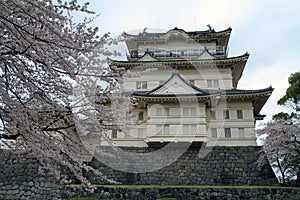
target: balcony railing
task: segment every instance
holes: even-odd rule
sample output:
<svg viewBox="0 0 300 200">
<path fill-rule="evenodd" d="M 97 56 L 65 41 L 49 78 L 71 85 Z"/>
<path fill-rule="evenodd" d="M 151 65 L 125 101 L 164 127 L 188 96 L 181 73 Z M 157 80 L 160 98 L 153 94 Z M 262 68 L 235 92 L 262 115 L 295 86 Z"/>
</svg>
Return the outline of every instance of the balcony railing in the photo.
<svg viewBox="0 0 300 200">
<path fill-rule="evenodd" d="M 130 55 L 127 54 L 127 57 L 129 60 L 133 58 L 139 58 L 143 56 L 146 52 L 148 52 L 155 57 L 160 58 L 178 58 L 182 57 L 184 58 L 189 57 L 196 57 L 201 55 L 205 49 L 211 54 L 216 56 L 219 57 L 227 57 L 228 49 L 226 46 L 217 46 L 215 47 L 203 47 L 195 49 L 196 48 L 191 48 L 173 49 L 171 50 L 155 49 L 139 50 L 137 55 L 136 56 Z"/>
</svg>

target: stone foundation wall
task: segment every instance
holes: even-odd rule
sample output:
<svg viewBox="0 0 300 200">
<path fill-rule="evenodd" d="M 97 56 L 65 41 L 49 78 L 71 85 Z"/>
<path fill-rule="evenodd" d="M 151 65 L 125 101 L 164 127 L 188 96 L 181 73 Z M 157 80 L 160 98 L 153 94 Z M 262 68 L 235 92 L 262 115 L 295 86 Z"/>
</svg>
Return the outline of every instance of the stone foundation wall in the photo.
<svg viewBox="0 0 300 200">
<path fill-rule="evenodd" d="M 281 200 L 285 199 L 292 200 L 300 200 L 300 188 L 296 189 L 286 188 L 287 189 L 281 188 L 220 188 L 175 188 L 126 188 L 118 187 L 114 188 L 102 187 L 97 187 L 94 192 L 95 193 L 90 193 L 78 188 L 74 187 L 72 188 L 64 189 L 63 195 L 62 193 L 63 198 L 68 199 L 72 197 L 93 197 L 98 199 L 113 200 L 156 200 L 160 199 L 167 198 L 174 200 Z"/>
<path fill-rule="evenodd" d="M 191 146 L 181 157 L 169 165 L 156 171 L 143 173 L 128 173 L 116 170 L 108 167 L 96 159 L 92 160 L 91 165 L 101 171 L 109 178 L 124 184 L 157 185 L 277 185 L 278 183 L 276 178 L 270 166 L 268 165 L 261 168 L 257 166 L 258 153 L 261 147 L 250 146 L 240 147 L 226 147 L 216 146 L 203 158 L 199 158 L 199 153 L 200 147 L 195 146 Z M 134 160 L 129 158 L 125 161 L 113 163 L 115 161 L 111 160 L 110 166 L 122 166 L 122 169 L 128 169 L 132 170 L 134 162 L 138 162 L 142 168 L 148 169 L 151 164 L 142 160 Z M 157 159 L 152 162 L 162 162 L 157 164 L 165 165 L 163 157 L 174 157 L 176 151 L 180 151 L 179 147 L 175 147 L 177 148 L 166 152 L 167 155 L 162 156 L 162 159 Z M 124 148 L 125 151 L 144 153 L 157 150 L 153 148 Z M 103 183 L 102 179 L 93 175 L 91 175 L 89 179 L 94 183 Z"/>
<path fill-rule="evenodd" d="M 55 180 L 52 176 L 44 176 L 38 173 L 38 169 L 39 165 L 37 161 L 26 153 L 18 153 L 1 150 L 0 151 L 0 199 L 36 199 L 61 199 L 58 191 L 59 187 Z"/>
<path fill-rule="evenodd" d="M 259 147 L 216 147 L 203 158 L 199 158 L 199 147 L 192 146 L 179 158 L 171 164 L 163 168 L 156 171 L 144 173 L 128 173 L 115 170 L 106 166 L 95 159 L 90 164 L 97 168 L 105 175 L 109 178 L 124 184 L 135 185 L 164 185 L 164 187 L 124 188 L 119 186 L 115 187 L 97 187 L 94 193 L 91 193 L 76 187 L 60 186 L 52 176 L 42 175 L 38 173 L 39 164 L 35 159 L 24 153 L 18 153 L 0 150 L 0 199 L 68 199 L 72 197 L 98 197 L 101 199 L 155 199 L 165 197 L 180 199 L 280 199 L 284 197 L 289 197 L 289 199 L 299 199 L 299 190 L 269 189 L 262 189 L 224 188 L 221 186 L 243 185 L 277 185 L 278 183 L 269 165 L 261 169 L 257 167 L 256 162 L 258 155 Z M 146 152 L 155 151 L 155 148 L 124 148 L 129 152 Z M 88 175 L 90 180 L 94 183 L 104 184 L 103 179 L 92 175 Z M 126 168 L 131 167 L 134 160 L 129 159 L 121 165 Z M 194 185 L 213 186 L 221 185 L 219 188 L 193 188 Z M 179 151 L 181 147 L 168 151 L 166 156 L 174 156 L 175 151 Z M 147 168 L 150 165 L 140 160 L 143 167 Z M 155 161 L 160 160 L 164 163 L 164 159 L 156 158 Z M 184 187 L 189 184 L 190 188 Z"/>
</svg>

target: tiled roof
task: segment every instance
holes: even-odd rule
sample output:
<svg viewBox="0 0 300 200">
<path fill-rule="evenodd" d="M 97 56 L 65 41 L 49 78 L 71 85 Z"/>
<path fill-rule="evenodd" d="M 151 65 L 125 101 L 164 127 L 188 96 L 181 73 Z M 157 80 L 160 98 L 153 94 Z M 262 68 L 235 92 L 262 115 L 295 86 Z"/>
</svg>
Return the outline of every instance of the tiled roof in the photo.
<svg viewBox="0 0 300 200">
<path fill-rule="evenodd" d="M 199 93 L 195 94 L 151 94 L 151 91 L 143 92 L 134 92 L 130 94 L 133 96 L 154 97 L 167 97 L 186 96 L 202 96 L 219 95 L 217 94 L 224 95 L 241 95 L 254 94 L 258 94 L 272 92 L 273 90 L 273 89 L 270 85 L 270 87 L 262 89 L 254 90 L 241 90 L 237 89 L 227 90 L 206 90 L 198 88 L 197 90 L 199 90 Z M 154 89 L 156 90 L 163 86 L 159 86 L 160 87 L 156 88 Z M 195 89 L 196 86 L 192 87 Z"/>
<path fill-rule="evenodd" d="M 136 35 L 131 34 L 124 32 L 123 34 L 126 36 L 164 36 L 173 31 L 179 31 L 184 33 L 190 36 L 202 36 L 213 35 L 222 33 L 231 32 L 232 28 L 230 27 L 224 30 L 220 31 L 215 31 L 214 29 L 210 30 L 202 31 L 185 31 L 182 29 L 175 27 L 175 28 L 168 31 L 164 33 L 149 33 L 145 31 L 140 33 Z"/>
<path fill-rule="evenodd" d="M 167 63 L 172 62 L 170 63 L 177 62 L 188 62 L 195 63 L 193 62 L 212 61 L 233 61 L 236 59 L 244 58 L 248 58 L 249 57 L 249 53 L 247 52 L 239 56 L 230 57 L 224 58 L 220 58 L 216 57 L 213 59 L 206 59 L 200 60 L 196 59 L 192 60 L 183 59 L 170 59 L 158 60 L 158 58 L 154 57 L 158 61 L 144 61 L 132 60 L 128 61 L 118 60 L 113 60 L 108 58 L 108 62 L 109 61 L 114 64 L 120 64 L 118 63 L 127 64 L 140 64 L 141 62 L 145 63 L 149 63 L 149 64 L 153 63 L 157 63 L 161 62 L 163 63 Z"/>
</svg>

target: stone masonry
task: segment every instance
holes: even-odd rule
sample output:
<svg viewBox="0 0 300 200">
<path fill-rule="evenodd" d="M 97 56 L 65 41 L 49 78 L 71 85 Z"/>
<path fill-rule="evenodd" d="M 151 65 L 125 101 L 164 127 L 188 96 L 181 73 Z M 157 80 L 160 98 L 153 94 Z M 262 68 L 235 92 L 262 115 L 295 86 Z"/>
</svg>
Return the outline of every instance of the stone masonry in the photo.
<svg viewBox="0 0 300 200">
<path fill-rule="evenodd" d="M 27 154 L 0 150 L 0 199 L 62 199 L 68 199 L 74 197 L 96 197 L 100 199 L 153 199 L 164 198 L 187 199 L 281 199 L 285 197 L 289 197 L 289 199 L 299 199 L 300 189 L 292 189 L 272 188 L 278 184 L 273 172 L 269 166 L 258 168 L 256 162 L 260 147 L 214 147 L 203 159 L 198 157 L 200 146 L 191 146 L 183 155 L 170 165 L 166 167 L 156 171 L 145 173 L 128 173 L 115 170 L 108 167 L 95 159 L 94 158 L 90 164 L 98 169 L 109 178 L 124 184 L 133 185 L 128 188 L 120 186 L 100 186 L 96 187 L 95 192 L 91 193 L 76 186 L 59 185 L 52 176 L 42 175 L 38 173 L 39 166 L 38 161 Z M 130 148 L 128 147 L 124 149 L 129 152 L 146 152 L 158 150 L 154 148 Z M 88 174 L 89 179 L 94 183 L 101 184 L 105 183 L 102 178 Z M 178 149 L 174 149 L 174 151 L 167 152 L 167 156 L 173 156 Z M 128 163 L 123 163 L 124 167 L 129 167 L 132 160 L 128 160 Z M 272 185 L 269 189 L 265 187 L 261 188 L 257 186 Z M 231 186 L 244 186 L 240 188 L 231 188 Z M 149 165 L 144 162 L 145 169 Z M 134 186 L 143 185 L 140 188 Z M 228 185 L 228 189 L 223 187 Z"/>
<path fill-rule="evenodd" d="M 115 170 L 108 167 L 96 159 L 92 160 L 91 165 L 101 171 L 109 178 L 124 184 L 157 185 L 274 185 L 278 184 L 277 180 L 270 166 L 265 166 L 261 168 L 257 166 L 258 153 L 261 147 L 248 146 L 240 147 L 226 147 L 216 146 L 203 158 L 199 158 L 200 146 L 191 146 L 179 159 L 164 168 L 156 171 L 143 173 L 127 173 Z M 136 148 L 128 147 L 123 150 L 134 152 L 144 152 L 155 151 L 155 148 Z M 135 160 L 128 159 L 128 162 L 119 163 L 115 163 L 116 166 L 121 164 L 125 168 L 130 168 Z M 103 183 L 103 179 L 91 175 L 90 180 L 94 183 Z M 166 152 L 166 157 L 172 157 L 179 147 L 175 150 Z M 149 163 L 138 161 L 146 170 L 149 165 Z M 165 162 L 162 158 L 159 162 Z M 114 163 L 111 163 L 112 167 Z"/>
</svg>

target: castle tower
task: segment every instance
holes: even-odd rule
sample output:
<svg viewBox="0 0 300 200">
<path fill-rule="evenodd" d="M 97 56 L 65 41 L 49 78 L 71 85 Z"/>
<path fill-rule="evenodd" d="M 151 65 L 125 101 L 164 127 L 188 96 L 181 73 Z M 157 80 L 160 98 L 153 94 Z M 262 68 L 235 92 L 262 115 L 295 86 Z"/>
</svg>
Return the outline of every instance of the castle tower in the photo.
<svg viewBox="0 0 300 200">
<path fill-rule="evenodd" d="M 230 36 L 231 28 L 218 32 L 211 28 L 206 31 L 199 31 L 187 32 L 177 27 L 164 33 L 148 33 L 147 29 L 135 35 L 123 33 L 128 48 L 129 54 L 126 61 L 114 60 L 109 60 L 109 64 L 115 68 L 124 69 L 123 84 L 124 93 L 129 94 L 136 104 L 131 112 L 132 120 L 136 125 L 126 132 L 113 129 L 110 135 L 116 146 L 129 146 L 144 147 L 174 142 L 206 143 L 207 146 L 256 146 L 255 125 L 256 121 L 265 118 L 259 113 L 274 89 L 271 87 L 262 89 L 248 90 L 238 89 L 238 83 L 241 77 L 249 55 L 248 53 L 234 57 L 228 57 L 228 43 Z M 139 74 L 135 76 L 131 74 Z"/>
</svg>

